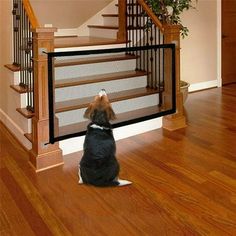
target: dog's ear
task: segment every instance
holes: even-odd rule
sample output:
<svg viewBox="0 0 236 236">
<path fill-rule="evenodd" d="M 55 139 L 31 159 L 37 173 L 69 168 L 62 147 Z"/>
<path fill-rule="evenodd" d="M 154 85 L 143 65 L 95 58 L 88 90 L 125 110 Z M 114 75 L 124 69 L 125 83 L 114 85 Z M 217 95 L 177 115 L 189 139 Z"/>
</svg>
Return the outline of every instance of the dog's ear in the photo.
<svg viewBox="0 0 236 236">
<path fill-rule="evenodd" d="M 107 116 L 109 120 L 115 120 L 116 118 L 116 116 L 111 106 L 109 106 L 107 110 Z"/>
<path fill-rule="evenodd" d="M 94 108 L 93 104 L 90 104 L 88 108 L 86 109 L 84 114 L 84 118 L 90 119 L 91 121 L 94 112 Z"/>
</svg>

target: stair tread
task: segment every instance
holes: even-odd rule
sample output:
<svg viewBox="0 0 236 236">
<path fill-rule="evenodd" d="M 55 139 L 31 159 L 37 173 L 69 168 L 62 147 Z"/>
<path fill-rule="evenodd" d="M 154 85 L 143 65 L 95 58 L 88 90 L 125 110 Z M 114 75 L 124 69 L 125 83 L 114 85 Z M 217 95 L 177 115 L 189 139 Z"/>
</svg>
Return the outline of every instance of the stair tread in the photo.
<svg viewBox="0 0 236 236">
<path fill-rule="evenodd" d="M 10 85 L 11 88 L 17 92 L 21 94 L 22 94 L 27 92 L 27 88 L 23 87 L 19 85 Z"/>
<path fill-rule="evenodd" d="M 108 29 L 112 29 L 117 30 L 120 28 L 118 26 L 110 25 L 88 25 L 89 28 L 95 28 Z"/>
<path fill-rule="evenodd" d="M 61 37 L 55 37 L 55 48 L 63 48 L 72 47 L 91 46 L 104 45 L 117 44 L 121 44 L 126 43 L 126 41 L 122 41 L 115 39 L 103 38 L 99 37 L 81 36 L 63 36 L 65 37 L 59 36 Z"/>
<path fill-rule="evenodd" d="M 144 88 L 139 88 L 135 89 L 127 90 L 124 91 L 112 93 L 108 94 L 108 95 L 110 102 L 115 102 L 139 97 L 146 96 L 158 93 L 158 90 L 156 89 Z M 69 100 L 67 101 L 56 102 L 56 106 L 55 104 L 56 109 L 56 113 L 62 112 L 79 109 L 88 107 L 89 104 L 93 101 L 94 97 L 94 96 L 90 97 L 87 97 Z"/>
<path fill-rule="evenodd" d="M 148 107 L 127 112 L 116 114 L 117 119 L 111 122 L 112 124 L 113 125 L 122 122 L 134 119 L 144 117 L 142 116 L 147 116 L 155 114 L 161 111 L 161 108 L 157 106 L 150 106 L 152 107 Z M 84 121 L 82 122 L 76 123 L 59 127 L 59 136 L 61 136 L 68 135 L 73 133 L 82 132 L 86 131 L 87 127 L 87 125 L 91 122 L 89 121 Z"/>
<path fill-rule="evenodd" d="M 111 73 L 102 74 L 98 75 L 89 76 L 79 77 L 75 78 L 67 79 L 56 80 L 55 85 L 56 88 L 61 88 L 65 87 L 76 86 L 86 84 L 102 82 L 114 80 L 124 79 L 134 77 L 144 76 L 148 74 L 147 73 L 143 71 L 136 71 L 132 70 L 134 71 L 126 71 Z"/>
<path fill-rule="evenodd" d="M 16 110 L 26 118 L 28 119 L 33 117 L 34 115 L 34 113 L 30 111 L 25 108 L 17 108 Z"/>
<path fill-rule="evenodd" d="M 118 14 L 102 14 L 103 17 L 118 17 Z"/>
<path fill-rule="evenodd" d="M 115 55 L 107 56 L 102 56 L 94 57 L 74 59 L 62 60 L 59 61 L 59 60 L 55 62 L 55 67 L 62 67 L 67 66 L 80 65 L 87 64 L 98 63 L 111 61 L 128 60 L 132 59 L 136 59 L 137 57 L 133 55 L 127 55 L 123 54 L 125 55 L 119 55 L 113 56 Z"/>
<path fill-rule="evenodd" d="M 20 71 L 20 66 L 17 66 L 13 64 L 7 64 L 5 65 L 4 66 L 4 67 L 14 72 L 16 72 Z"/>
</svg>

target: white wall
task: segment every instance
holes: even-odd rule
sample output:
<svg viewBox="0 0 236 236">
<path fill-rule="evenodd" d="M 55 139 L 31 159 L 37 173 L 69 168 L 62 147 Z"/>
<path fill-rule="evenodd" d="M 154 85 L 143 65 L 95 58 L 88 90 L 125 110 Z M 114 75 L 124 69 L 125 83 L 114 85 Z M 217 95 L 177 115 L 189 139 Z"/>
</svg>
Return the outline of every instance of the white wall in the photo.
<svg viewBox="0 0 236 236">
<path fill-rule="evenodd" d="M 4 68 L 4 64 L 11 64 L 12 62 L 12 47 L 11 49 L 12 41 L 12 17 L 11 13 L 12 9 L 10 0 L 0 0 L 0 108 L 6 111 L 7 111 L 7 104 L 9 99 L 8 92 L 9 88 L 8 87 L 8 82 L 10 81 L 11 77 L 8 72 L 7 69 Z"/>
<path fill-rule="evenodd" d="M 204 86 L 216 86 L 218 77 L 217 70 L 217 46 L 218 48 L 217 39 L 217 0 L 198 0 L 197 9 L 192 9 L 184 13 L 182 17 L 183 24 L 189 28 L 189 36 L 181 41 L 181 79 L 186 81 L 191 84 L 192 90 L 204 88 Z"/>
<path fill-rule="evenodd" d="M 91 17 L 111 2 L 113 0 L 30 0 L 32 6 L 39 21 L 40 25 L 51 24 L 55 27 L 62 29 L 72 28 L 76 28 L 82 24 Z"/>
</svg>

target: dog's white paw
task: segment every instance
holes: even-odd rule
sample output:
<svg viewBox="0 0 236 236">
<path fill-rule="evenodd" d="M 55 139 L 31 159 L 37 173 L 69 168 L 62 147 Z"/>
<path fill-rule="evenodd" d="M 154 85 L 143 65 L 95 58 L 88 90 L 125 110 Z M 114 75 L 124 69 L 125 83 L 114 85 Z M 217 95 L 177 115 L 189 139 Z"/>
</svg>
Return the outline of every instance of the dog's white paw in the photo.
<svg viewBox="0 0 236 236">
<path fill-rule="evenodd" d="M 132 182 L 127 180 L 118 179 L 119 185 L 117 186 L 123 186 L 132 184 Z"/>
<path fill-rule="evenodd" d="M 80 173 L 80 169 L 79 168 L 78 175 L 79 179 L 78 183 L 81 184 L 83 184 L 83 181 Z"/>
</svg>

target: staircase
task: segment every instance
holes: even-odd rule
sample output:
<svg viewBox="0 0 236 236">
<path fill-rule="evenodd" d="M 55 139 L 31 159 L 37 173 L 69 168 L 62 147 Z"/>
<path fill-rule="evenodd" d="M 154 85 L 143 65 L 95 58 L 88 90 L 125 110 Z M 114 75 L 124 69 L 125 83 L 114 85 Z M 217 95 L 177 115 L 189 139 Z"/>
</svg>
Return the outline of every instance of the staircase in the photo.
<svg viewBox="0 0 236 236">
<path fill-rule="evenodd" d="M 136 119 L 137 121 L 144 116 L 151 116 L 163 110 L 161 106 L 162 88 L 149 86 L 150 70 L 137 69 L 138 60 L 142 56 L 127 53 L 121 53 L 67 57 L 59 57 L 55 59 L 55 79 L 55 116 L 57 119 L 55 136 L 64 139 L 76 133 L 84 134 L 89 121 L 85 120 L 83 116 L 85 110 L 94 97 L 102 88 L 106 90 L 114 110 L 117 115 L 117 119 L 113 123 L 114 128 L 119 122 L 125 124 L 127 121 Z M 81 37 L 55 37 L 51 39 L 48 48 L 55 48 L 55 52 L 116 48 L 122 48 L 127 46 L 127 41 L 118 35 L 124 35 L 124 33 L 120 33 L 120 14 L 124 11 L 124 7 L 118 10 L 119 5 L 117 3 L 114 8 L 116 12 L 113 12 L 101 15 L 104 25 L 88 25 L 89 29 L 89 35 Z M 32 156 L 45 155 L 46 142 L 41 142 L 37 141 L 38 144 L 34 144 L 38 134 L 45 126 L 45 117 L 48 117 L 48 111 L 44 108 L 45 100 L 41 105 L 40 98 L 46 95 L 43 91 L 39 96 L 33 99 L 37 110 L 41 106 L 44 111 L 31 111 L 26 107 L 30 99 L 31 101 L 32 86 L 23 87 L 18 85 L 21 83 L 19 73 L 20 67 L 16 65 L 6 65 L 10 70 L 14 72 L 14 80 L 11 89 L 18 94 L 20 102 L 20 106 L 16 108 L 17 112 L 23 116 L 25 120 L 23 129 L 25 132 L 25 136 L 28 141 L 32 142 Z M 123 127 L 117 132 L 117 138 L 125 137 L 155 128 L 160 128 L 162 124 L 161 119 L 158 118 L 148 123 L 148 127 L 136 126 L 129 135 Z M 80 150 L 84 139 L 78 138 L 69 141 L 67 140 L 61 142 L 60 146 L 63 150 L 65 154 Z M 45 163 L 41 164 L 37 165 L 37 156 L 31 159 L 37 170 L 40 170 L 54 165 L 61 164 L 61 158 L 55 157 L 55 162 L 46 163 L 50 159 L 45 158 Z M 36 38 L 45 45 L 40 35 L 51 34 L 47 29 L 43 31 L 35 32 Z M 39 51 L 35 57 L 38 64 L 46 63 Z M 53 152 L 60 152 L 57 146 L 53 145 L 46 146 Z M 42 86 L 36 86 L 34 93 L 45 86 L 44 82 L 40 82 Z M 128 30 L 131 32 L 136 26 L 132 25 Z M 45 141 L 46 135 L 44 131 L 41 135 Z M 135 38 L 131 33 L 130 42 Z M 48 72 L 44 68 L 42 73 Z M 40 154 L 35 154 L 35 149 Z M 119 0 L 119 3 L 124 1 Z M 34 131 L 32 135 L 32 128 Z"/>
</svg>

